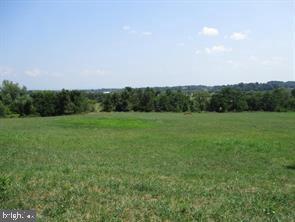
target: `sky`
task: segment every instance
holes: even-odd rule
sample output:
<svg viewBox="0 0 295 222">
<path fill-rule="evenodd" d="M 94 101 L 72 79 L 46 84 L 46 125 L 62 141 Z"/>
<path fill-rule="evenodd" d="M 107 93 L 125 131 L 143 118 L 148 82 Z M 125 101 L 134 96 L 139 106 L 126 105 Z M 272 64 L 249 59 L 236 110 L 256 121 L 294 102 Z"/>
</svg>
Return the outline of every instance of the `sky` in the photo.
<svg viewBox="0 0 295 222">
<path fill-rule="evenodd" d="M 127 1 L 18 1 L 0 0 L 0 81 L 7 79 L 24 85 L 29 89 L 80 89 L 113 88 L 129 86 L 134 87 L 190 85 L 210 85 L 233 84 L 241 82 L 265 82 L 273 80 L 295 81 L 295 34 L 295 2 L 291 0 L 265 1 L 260 0 L 236 1 Z"/>
</svg>

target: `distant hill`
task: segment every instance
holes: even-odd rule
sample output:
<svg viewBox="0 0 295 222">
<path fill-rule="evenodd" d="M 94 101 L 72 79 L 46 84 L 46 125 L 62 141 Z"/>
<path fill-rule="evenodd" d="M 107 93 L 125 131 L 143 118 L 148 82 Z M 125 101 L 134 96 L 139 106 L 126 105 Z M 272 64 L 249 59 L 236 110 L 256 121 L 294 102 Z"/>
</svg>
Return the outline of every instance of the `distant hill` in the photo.
<svg viewBox="0 0 295 222">
<path fill-rule="evenodd" d="M 272 90 L 278 88 L 285 88 L 294 89 L 295 87 L 295 81 L 289 81 L 285 82 L 281 81 L 270 81 L 266 83 L 242 83 L 230 85 L 204 86 L 206 85 L 192 85 L 178 86 L 174 86 L 168 87 L 170 86 L 162 87 L 149 87 L 159 91 L 164 91 L 168 89 L 175 91 L 180 90 L 184 92 L 188 92 L 205 91 L 213 92 L 218 91 L 225 87 L 230 87 L 241 90 L 242 91 L 267 91 Z M 83 91 L 95 93 L 106 93 L 123 90 L 121 89 L 123 88 L 102 88 L 104 89 L 99 89 L 83 90 Z"/>
</svg>

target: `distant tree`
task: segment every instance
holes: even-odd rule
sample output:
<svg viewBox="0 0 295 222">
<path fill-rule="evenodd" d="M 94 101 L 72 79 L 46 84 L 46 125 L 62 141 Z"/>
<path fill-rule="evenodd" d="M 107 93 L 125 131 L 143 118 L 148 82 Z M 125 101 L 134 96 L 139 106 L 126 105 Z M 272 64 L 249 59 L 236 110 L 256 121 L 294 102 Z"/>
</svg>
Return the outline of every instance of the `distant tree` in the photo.
<svg viewBox="0 0 295 222">
<path fill-rule="evenodd" d="M 147 88 L 143 90 L 142 93 L 139 94 L 139 111 L 150 112 L 154 110 L 155 100 L 154 101 L 155 96 L 155 92 L 154 90 L 150 88 Z"/>
<path fill-rule="evenodd" d="M 72 101 L 71 102 L 70 92 L 68 90 L 62 89 L 62 91 L 57 93 L 57 97 L 56 104 L 57 113 L 58 115 L 71 114 L 75 113 L 75 107 Z"/>
<path fill-rule="evenodd" d="M 19 97 L 18 97 L 13 104 L 13 111 L 21 116 L 26 116 L 34 113 L 34 110 L 32 98 L 28 95 L 23 95 Z"/>
<path fill-rule="evenodd" d="M 75 114 L 76 113 L 80 113 L 88 111 L 91 109 L 91 105 L 88 99 L 85 95 L 85 94 L 80 91 L 76 90 L 72 90 L 71 92 L 70 90 L 70 97 L 71 103 L 70 103 Z"/>
<path fill-rule="evenodd" d="M 209 92 L 205 91 L 199 91 L 201 92 L 197 92 L 193 94 L 193 98 L 192 99 L 194 100 L 195 104 L 195 111 L 202 111 L 200 112 L 207 110 L 209 107 L 210 102 L 210 98 L 211 96 Z"/>
<path fill-rule="evenodd" d="M 223 88 L 222 90 L 214 94 L 213 95 L 211 101 L 211 105 L 210 103 L 211 110 L 219 112 L 236 111 L 244 111 L 248 109 L 248 106 L 245 97 L 245 95 L 239 90 L 231 88 Z"/>
<path fill-rule="evenodd" d="M 7 80 L 4 80 L 0 88 L 1 94 L 1 99 L 3 104 L 6 108 L 6 112 L 10 112 L 18 114 L 22 116 L 28 115 L 32 113 L 33 110 L 32 101 L 31 97 L 29 96 L 27 91 L 25 87 L 22 87 L 17 84 Z"/>
<path fill-rule="evenodd" d="M 272 104 L 273 102 L 274 110 L 272 111 L 287 111 L 288 109 L 288 104 L 290 97 L 289 91 L 285 89 L 281 88 L 279 88 L 272 91 Z"/>
<path fill-rule="evenodd" d="M 251 111 L 258 111 L 263 110 L 263 94 L 260 92 L 250 92 L 245 94 L 246 100 L 248 106 L 248 110 Z"/>
<path fill-rule="evenodd" d="M 33 104 L 37 113 L 42 116 L 51 116 L 58 115 L 57 109 L 56 104 L 57 106 L 57 96 L 55 92 L 49 91 L 36 91 L 31 94 L 31 96 L 33 99 Z"/>
<path fill-rule="evenodd" d="M 102 103 L 102 111 L 109 112 L 113 111 L 113 105 L 112 100 L 111 96 L 112 98 L 111 94 L 107 94 L 104 98 L 103 102 Z"/>
<path fill-rule="evenodd" d="M 2 100 L 4 103 L 5 104 L 10 104 L 14 102 L 17 98 L 27 93 L 25 87 L 22 87 L 17 84 L 7 80 L 4 80 L 2 83 L 1 88 L 0 86 Z"/>
<path fill-rule="evenodd" d="M 5 117 L 8 113 L 8 108 L 3 104 L 1 100 L 0 101 L 0 117 Z"/>
<path fill-rule="evenodd" d="M 160 112 L 165 112 L 169 111 L 168 106 L 169 108 L 169 101 L 167 96 L 165 92 L 163 93 L 161 93 L 156 96 L 155 101 L 155 111 Z"/>
<path fill-rule="evenodd" d="M 210 106 L 209 110 L 211 111 L 222 112 L 226 112 L 228 110 L 227 103 L 226 103 L 224 98 L 223 98 L 222 94 L 218 93 L 214 93 L 211 98 Z"/>
<path fill-rule="evenodd" d="M 133 109 L 132 101 L 133 91 L 131 87 L 126 87 L 118 96 L 118 102 L 116 106 L 116 111 L 121 111 L 125 112 L 130 111 Z"/>
</svg>

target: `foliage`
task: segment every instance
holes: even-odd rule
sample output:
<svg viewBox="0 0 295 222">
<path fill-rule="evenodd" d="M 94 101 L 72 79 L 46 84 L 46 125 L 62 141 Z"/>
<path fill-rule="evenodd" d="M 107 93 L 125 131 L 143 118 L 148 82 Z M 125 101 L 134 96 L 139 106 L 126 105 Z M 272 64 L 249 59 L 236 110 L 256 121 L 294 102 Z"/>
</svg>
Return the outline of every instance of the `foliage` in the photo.
<svg viewBox="0 0 295 222">
<path fill-rule="evenodd" d="M 205 111 L 226 112 L 257 111 L 283 111 L 294 110 L 294 97 L 289 90 L 280 88 L 272 91 L 262 92 L 244 92 L 234 88 L 223 88 L 219 91 L 212 93 L 206 91 L 189 94 L 183 92 L 179 90 L 177 91 L 167 90 L 163 92 L 161 91 L 155 91 L 153 88 L 133 89 L 129 87 L 122 91 L 106 94 L 102 103 L 103 111 L 109 112 L 114 111 L 122 112 L 133 111 L 137 111 L 148 112 L 152 111 L 159 112 L 201 112 Z"/>
<path fill-rule="evenodd" d="M 218 92 L 214 94 L 213 93 L 212 99 L 210 105 L 212 111 L 222 112 L 235 111 L 244 111 L 248 109 L 248 106 L 246 101 L 245 96 L 241 91 L 231 88 L 225 88 Z"/>
<path fill-rule="evenodd" d="M 43 91 L 32 91 L 28 92 L 26 88 L 12 82 L 4 80 L 0 88 L 0 117 L 9 116 L 26 116 L 35 115 L 46 116 L 67 115 L 99 110 L 107 112 L 128 112 L 132 111 L 143 112 L 202 112 L 206 111 L 225 112 L 258 111 L 274 111 L 279 112 L 284 111 L 295 110 L 295 89 L 291 90 L 284 88 L 275 88 L 274 90 L 262 92 L 258 91 L 242 91 L 235 87 L 223 87 L 218 91 L 213 92 L 203 91 L 188 93 L 179 89 L 175 90 L 167 89 L 164 91 L 153 88 L 145 88 L 135 89 L 128 87 L 122 90 L 104 94 L 100 92 L 80 90 Z M 274 85 L 280 85 L 280 82 L 273 82 Z M 239 87 L 245 87 L 242 83 Z"/>
<path fill-rule="evenodd" d="M 233 88 L 244 92 L 261 91 L 259 92 L 271 91 L 275 89 L 281 88 L 285 88 L 290 90 L 295 89 L 295 81 L 289 81 L 285 82 L 281 81 L 268 81 L 270 82 L 262 83 L 241 83 L 229 85 L 218 85 L 214 86 L 196 85 L 175 86 L 169 87 L 154 87 L 152 88 L 156 91 L 164 92 L 168 90 L 174 91 L 178 91 L 179 90 L 186 93 L 192 93 L 205 91 L 210 92 L 210 93 L 219 91 L 223 89 L 224 88 Z M 102 89 L 98 89 L 84 90 L 89 98 L 94 99 L 100 102 L 103 100 L 103 93 L 106 92 L 118 92 L 122 90 L 123 89 L 115 88 L 110 88 L 104 89 L 106 88 Z"/>
<path fill-rule="evenodd" d="M 0 99 L 0 117 L 5 117 L 6 116 L 8 112 L 8 108 L 4 105 L 2 101 Z"/>
<path fill-rule="evenodd" d="M 91 101 L 85 96 L 83 92 L 76 90 L 69 91 L 64 89 L 58 92 L 50 91 L 34 91 L 30 93 L 27 91 L 25 87 L 22 87 L 15 83 L 5 80 L 2 84 L 0 88 L 0 116 L 5 116 L 8 114 L 13 115 L 17 114 L 21 116 L 35 115 L 46 116 L 50 116 L 72 114 L 86 112 L 92 110 L 94 105 L 92 101 Z"/>
</svg>

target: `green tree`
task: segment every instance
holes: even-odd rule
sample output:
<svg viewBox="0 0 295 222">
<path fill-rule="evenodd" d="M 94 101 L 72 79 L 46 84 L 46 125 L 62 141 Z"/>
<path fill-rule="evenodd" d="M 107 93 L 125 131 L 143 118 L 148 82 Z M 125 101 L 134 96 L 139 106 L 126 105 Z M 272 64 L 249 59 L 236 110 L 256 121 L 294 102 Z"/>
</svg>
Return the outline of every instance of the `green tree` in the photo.
<svg viewBox="0 0 295 222">
<path fill-rule="evenodd" d="M 21 116 L 24 116 L 29 115 L 34 113 L 34 109 L 32 99 L 29 95 L 26 94 L 18 97 L 13 104 L 13 111 L 17 113 Z"/>
<path fill-rule="evenodd" d="M 155 96 L 155 92 L 154 90 L 150 88 L 147 88 L 143 90 L 142 94 L 140 94 L 139 103 L 139 111 L 150 112 L 154 110 L 155 100 L 154 101 Z"/>
<path fill-rule="evenodd" d="M 246 101 L 248 106 L 248 110 L 251 111 L 258 111 L 263 110 L 263 94 L 260 92 L 250 92 L 246 94 Z"/>
<path fill-rule="evenodd" d="M 196 111 L 202 111 L 200 112 L 207 110 L 209 106 L 210 102 L 210 97 L 211 99 L 210 93 L 206 91 L 199 91 L 201 92 L 197 92 L 193 94 L 192 98 L 194 101 L 195 107 Z"/>
<path fill-rule="evenodd" d="M 7 80 L 4 80 L 0 88 L 1 94 L 1 98 L 2 102 L 7 108 L 7 112 L 10 112 L 18 114 L 22 116 L 28 115 L 32 113 L 33 109 L 32 100 L 27 91 L 25 87 L 22 87 L 17 84 Z"/>
<path fill-rule="evenodd" d="M 290 95 L 287 89 L 279 88 L 272 91 L 272 102 L 274 107 L 274 111 L 287 111 L 289 103 Z"/>
<path fill-rule="evenodd" d="M 111 94 L 106 94 L 106 95 L 103 100 L 102 105 L 102 111 L 109 112 L 113 111 L 113 105 L 112 101 Z"/>
<path fill-rule="evenodd" d="M 8 108 L 3 104 L 1 100 L 0 101 L 0 117 L 5 117 L 6 116 L 8 112 Z"/>
<path fill-rule="evenodd" d="M 56 104 L 57 106 L 57 97 L 55 92 L 49 91 L 36 91 L 31 94 L 31 96 L 33 99 L 33 104 L 35 108 L 37 113 L 42 116 L 53 116 L 58 114 Z"/>
<path fill-rule="evenodd" d="M 211 105 L 211 110 L 219 112 L 236 111 L 241 112 L 239 111 L 244 111 L 248 109 L 248 106 L 245 97 L 245 95 L 239 90 L 227 87 L 228 88 L 224 88 L 220 91 L 214 94 L 212 97 L 210 107 Z"/>
<path fill-rule="evenodd" d="M 62 91 L 57 93 L 57 99 L 56 104 L 57 114 L 61 115 L 68 114 L 73 114 L 75 112 L 74 107 L 75 109 L 73 102 L 71 101 L 70 92 L 68 90 L 62 89 Z"/>
</svg>

